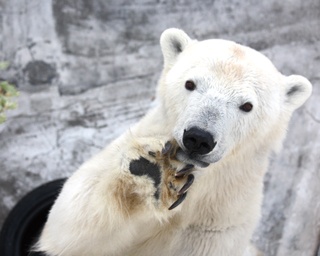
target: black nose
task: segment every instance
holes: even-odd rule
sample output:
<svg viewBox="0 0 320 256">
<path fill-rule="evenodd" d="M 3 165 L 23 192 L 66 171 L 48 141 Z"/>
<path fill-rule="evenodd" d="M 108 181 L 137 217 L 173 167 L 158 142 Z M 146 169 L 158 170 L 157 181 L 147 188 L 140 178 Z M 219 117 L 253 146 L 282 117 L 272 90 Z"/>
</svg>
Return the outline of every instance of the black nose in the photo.
<svg viewBox="0 0 320 256">
<path fill-rule="evenodd" d="M 188 130 L 184 130 L 183 141 L 183 143 L 187 150 L 188 150 L 192 153 L 194 153 L 202 155 L 206 154 L 212 151 L 216 144 L 216 142 L 214 142 L 213 136 L 208 132 L 200 129 L 196 127 L 193 127 Z"/>
</svg>

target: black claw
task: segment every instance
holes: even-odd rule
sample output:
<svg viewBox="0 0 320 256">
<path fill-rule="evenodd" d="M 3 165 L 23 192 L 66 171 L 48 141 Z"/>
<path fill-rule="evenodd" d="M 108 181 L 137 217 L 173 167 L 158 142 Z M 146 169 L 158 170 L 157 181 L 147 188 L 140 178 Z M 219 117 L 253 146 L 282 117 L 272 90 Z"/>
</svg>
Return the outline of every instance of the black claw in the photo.
<svg viewBox="0 0 320 256">
<path fill-rule="evenodd" d="M 173 203 L 168 209 L 171 210 L 175 208 L 183 202 L 186 197 L 187 193 L 187 192 L 183 194 L 178 198 L 178 200 Z"/>
<path fill-rule="evenodd" d="M 163 149 L 162 150 L 162 154 L 165 155 L 169 153 L 173 147 L 172 143 L 169 141 L 167 142 L 166 143 Z"/>
<path fill-rule="evenodd" d="M 178 195 L 182 195 L 182 194 L 186 193 L 186 192 L 190 187 L 193 183 L 194 179 L 194 175 L 192 174 L 190 174 L 189 176 L 188 174 L 187 181 L 184 185 L 180 190 L 178 193 Z"/>
<path fill-rule="evenodd" d="M 180 171 L 176 172 L 175 177 L 182 177 L 184 176 L 191 171 L 192 168 L 194 168 L 194 165 L 190 164 L 187 165 L 182 169 Z"/>
<path fill-rule="evenodd" d="M 155 152 L 149 151 L 148 154 L 153 157 L 156 157 L 156 153 Z"/>
</svg>

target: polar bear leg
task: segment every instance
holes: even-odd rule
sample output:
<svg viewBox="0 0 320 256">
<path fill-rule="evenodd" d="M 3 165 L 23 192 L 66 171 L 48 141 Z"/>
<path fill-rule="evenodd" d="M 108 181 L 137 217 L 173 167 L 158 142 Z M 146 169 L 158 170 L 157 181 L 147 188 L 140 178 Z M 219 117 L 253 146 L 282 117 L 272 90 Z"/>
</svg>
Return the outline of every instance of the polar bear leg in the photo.
<svg viewBox="0 0 320 256">
<path fill-rule="evenodd" d="M 154 233 L 153 226 L 163 223 L 179 211 L 178 205 L 183 201 L 189 188 L 193 183 L 192 166 L 187 166 L 174 159 L 174 147 L 167 143 L 160 148 L 150 140 L 136 140 L 133 147 L 124 148 L 127 153 L 121 161 L 114 161 L 108 166 L 104 166 L 104 158 L 112 158 L 109 150 L 107 154 L 103 153 L 93 160 L 95 165 L 89 164 L 79 169 L 66 183 L 51 211 L 37 247 L 38 251 L 43 251 L 51 255 L 93 255 L 119 255 L 131 244 L 140 243 Z M 124 162 L 128 163 L 125 168 L 119 164 Z M 144 227 L 143 232 L 140 227 Z"/>
</svg>

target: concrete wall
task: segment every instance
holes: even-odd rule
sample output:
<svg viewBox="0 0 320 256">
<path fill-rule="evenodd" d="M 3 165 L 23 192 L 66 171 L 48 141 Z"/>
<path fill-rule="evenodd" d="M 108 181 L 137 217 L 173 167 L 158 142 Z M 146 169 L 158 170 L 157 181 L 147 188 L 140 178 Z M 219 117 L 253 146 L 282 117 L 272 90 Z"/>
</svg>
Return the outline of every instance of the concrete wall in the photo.
<svg viewBox="0 0 320 256">
<path fill-rule="evenodd" d="M 44 182 L 69 175 L 83 162 L 135 122 L 144 114 L 153 102 L 155 87 L 163 64 L 158 41 L 161 33 L 167 27 L 180 27 L 196 39 L 217 38 L 230 39 L 250 46 L 267 55 L 284 74 L 296 73 L 308 77 L 314 86 L 313 97 L 294 114 L 282 154 L 274 157 L 265 181 L 265 198 L 263 203 L 262 218 L 253 240 L 266 255 L 315 255 L 320 239 L 320 142 L 320 0 L 263 1 L 181 0 L 173 1 L 157 0 L 135 0 L 131 1 L 117 0 L 0 0 L 0 60 L 11 63 L 7 71 L 0 71 L 0 77 L 16 84 L 21 92 L 18 109 L 9 113 L 8 121 L 0 127 L 0 225 L 11 208 L 26 192 Z"/>
</svg>

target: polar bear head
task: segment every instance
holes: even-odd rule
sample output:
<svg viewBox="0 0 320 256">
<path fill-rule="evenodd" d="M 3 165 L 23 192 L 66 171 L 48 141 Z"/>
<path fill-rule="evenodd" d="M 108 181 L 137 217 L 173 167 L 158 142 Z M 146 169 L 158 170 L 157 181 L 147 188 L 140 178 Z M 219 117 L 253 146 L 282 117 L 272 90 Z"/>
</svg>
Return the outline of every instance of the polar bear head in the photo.
<svg viewBox="0 0 320 256">
<path fill-rule="evenodd" d="M 263 151 L 268 152 L 280 148 L 292 112 L 303 104 L 311 94 L 312 86 L 306 78 L 297 75 L 285 76 L 278 72 L 270 60 L 260 53 L 248 47 L 243 46 L 230 41 L 213 39 L 202 41 L 191 40 L 186 33 L 178 29 L 168 29 L 162 33 L 160 42 L 164 58 L 164 68 L 158 89 L 158 93 L 169 124 L 172 125 L 172 133 L 182 150 L 184 157 L 194 160 L 198 165 L 203 166 L 216 162 L 229 154 L 233 154 L 237 152 Z"/>
</svg>

